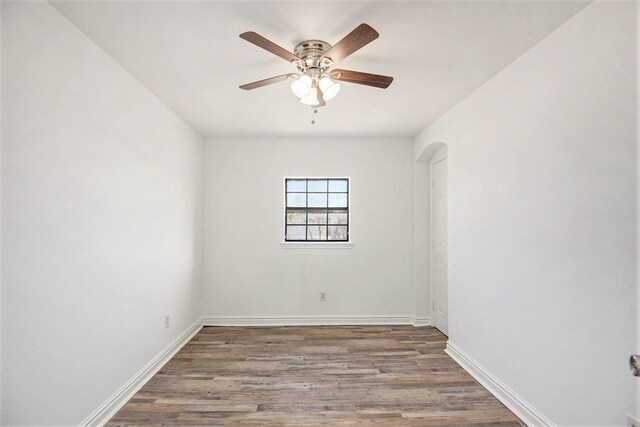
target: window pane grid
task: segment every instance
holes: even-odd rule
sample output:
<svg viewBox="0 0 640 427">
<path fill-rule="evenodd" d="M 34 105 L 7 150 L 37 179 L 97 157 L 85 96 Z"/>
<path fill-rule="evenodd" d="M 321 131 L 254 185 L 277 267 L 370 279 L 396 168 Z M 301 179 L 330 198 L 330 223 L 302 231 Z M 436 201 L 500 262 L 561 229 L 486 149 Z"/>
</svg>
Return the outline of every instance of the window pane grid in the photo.
<svg viewBox="0 0 640 427">
<path fill-rule="evenodd" d="M 326 178 L 292 179 L 287 178 L 285 182 L 285 241 L 349 241 L 349 221 L 348 178 Z"/>
</svg>

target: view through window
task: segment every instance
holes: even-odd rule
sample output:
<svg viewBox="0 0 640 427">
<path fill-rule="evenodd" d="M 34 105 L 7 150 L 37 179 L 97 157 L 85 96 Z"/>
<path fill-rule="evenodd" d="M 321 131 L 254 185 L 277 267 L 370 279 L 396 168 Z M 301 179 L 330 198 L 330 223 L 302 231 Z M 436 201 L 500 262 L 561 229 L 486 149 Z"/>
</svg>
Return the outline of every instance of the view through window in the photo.
<svg viewBox="0 0 640 427">
<path fill-rule="evenodd" d="M 329 241 L 349 241 L 349 180 L 345 178 L 285 178 L 285 202 L 286 206 L 285 225 L 285 241 L 310 241 L 314 242 Z"/>
</svg>

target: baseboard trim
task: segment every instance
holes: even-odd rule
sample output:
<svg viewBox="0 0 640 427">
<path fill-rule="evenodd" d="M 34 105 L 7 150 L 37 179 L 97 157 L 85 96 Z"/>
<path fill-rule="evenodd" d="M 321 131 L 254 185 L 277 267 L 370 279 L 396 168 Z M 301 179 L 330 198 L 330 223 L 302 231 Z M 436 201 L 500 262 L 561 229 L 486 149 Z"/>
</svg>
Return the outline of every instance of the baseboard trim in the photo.
<svg viewBox="0 0 640 427">
<path fill-rule="evenodd" d="M 138 390 L 145 384 L 190 340 L 199 332 L 202 327 L 202 323 L 200 318 L 157 355 L 99 407 L 84 420 L 80 423 L 79 427 L 102 426 L 107 423 Z"/>
<path fill-rule="evenodd" d="M 539 411 L 517 394 L 485 368 L 454 344 L 448 340 L 445 352 L 464 369 L 525 423 L 529 426 L 538 426 L 551 427 L 555 425 Z"/>
<path fill-rule="evenodd" d="M 394 315 L 386 316 L 375 315 L 373 316 L 246 316 L 242 317 L 238 316 L 207 316 L 202 319 L 203 326 L 291 326 L 314 325 L 408 325 L 423 326 L 428 324 L 428 318 L 424 317 L 417 318 L 413 316 L 399 316 Z"/>
<path fill-rule="evenodd" d="M 419 327 L 422 326 L 429 326 L 430 324 L 430 317 L 424 316 L 415 316 L 413 322 L 413 326 Z"/>
</svg>

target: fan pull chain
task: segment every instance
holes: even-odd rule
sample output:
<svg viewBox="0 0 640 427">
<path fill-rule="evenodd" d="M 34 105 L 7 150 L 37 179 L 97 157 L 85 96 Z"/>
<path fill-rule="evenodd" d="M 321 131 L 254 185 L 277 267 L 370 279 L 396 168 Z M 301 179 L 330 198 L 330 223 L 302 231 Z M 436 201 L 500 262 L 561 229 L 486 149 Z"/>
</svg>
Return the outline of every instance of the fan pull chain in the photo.
<svg viewBox="0 0 640 427">
<path fill-rule="evenodd" d="M 312 125 L 316 123 L 315 116 L 315 115 L 318 111 L 317 108 L 313 108 L 312 106 L 312 116 L 311 123 Z"/>
</svg>

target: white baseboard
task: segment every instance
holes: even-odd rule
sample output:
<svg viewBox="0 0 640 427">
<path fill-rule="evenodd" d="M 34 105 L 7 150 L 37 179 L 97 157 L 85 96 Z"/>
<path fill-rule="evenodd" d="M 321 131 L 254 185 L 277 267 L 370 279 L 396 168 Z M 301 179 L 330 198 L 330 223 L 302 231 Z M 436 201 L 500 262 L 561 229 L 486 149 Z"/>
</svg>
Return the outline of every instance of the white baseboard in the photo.
<svg viewBox="0 0 640 427">
<path fill-rule="evenodd" d="M 99 407 L 84 420 L 80 423 L 80 427 L 101 426 L 107 423 L 137 391 L 157 373 L 163 365 L 167 363 L 181 348 L 199 332 L 202 327 L 201 319 L 195 322 L 148 363 Z"/>
<path fill-rule="evenodd" d="M 430 317 L 424 316 L 416 316 L 415 318 L 414 316 L 413 326 L 419 327 L 422 326 L 429 326 L 430 324 Z"/>
<path fill-rule="evenodd" d="M 483 367 L 462 350 L 449 341 L 445 350 L 445 352 L 508 408 L 525 423 L 529 426 L 539 426 L 550 427 L 555 425 L 539 411 L 517 394 L 485 368 Z"/>
<path fill-rule="evenodd" d="M 375 315 L 373 316 L 246 316 L 242 317 L 238 316 L 207 316 L 202 319 L 203 326 L 290 326 L 313 325 L 409 325 L 422 326 L 428 324 L 429 319 L 425 317 L 417 318 L 413 316 L 387 316 Z"/>
</svg>

